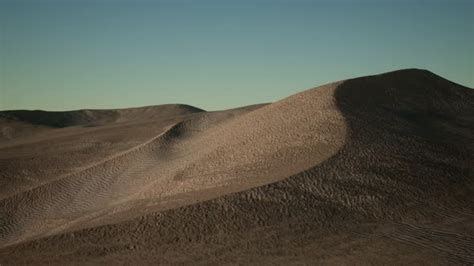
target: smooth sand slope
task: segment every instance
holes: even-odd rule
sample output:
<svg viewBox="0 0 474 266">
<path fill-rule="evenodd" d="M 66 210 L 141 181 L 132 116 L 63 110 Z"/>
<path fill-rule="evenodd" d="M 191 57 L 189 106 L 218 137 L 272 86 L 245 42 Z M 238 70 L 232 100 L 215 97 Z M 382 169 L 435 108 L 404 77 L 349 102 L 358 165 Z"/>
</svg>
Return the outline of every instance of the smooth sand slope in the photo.
<svg viewBox="0 0 474 266">
<path fill-rule="evenodd" d="M 299 93 L 277 102 L 209 113 L 187 105 L 168 105 L 116 110 L 86 110 L 66 112 L 16 111 L 0 112 L 0 265 L 29 264 L 130 264 L 355 264 L 474 264 L 474 91 L 446 80 L 428 71 L 409 69 L 333 83 Z"/>
</svg>

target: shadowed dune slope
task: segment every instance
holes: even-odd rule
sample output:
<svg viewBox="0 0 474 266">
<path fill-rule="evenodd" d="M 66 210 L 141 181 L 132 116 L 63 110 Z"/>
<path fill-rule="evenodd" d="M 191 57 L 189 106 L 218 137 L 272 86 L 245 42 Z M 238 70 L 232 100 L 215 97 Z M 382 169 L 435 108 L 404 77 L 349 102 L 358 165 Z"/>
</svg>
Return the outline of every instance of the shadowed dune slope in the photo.
<svg viewBox="0 0 474 266">
<path fill-rule="evenodd" d="M 32 179 L 27 190 L 6 190 L 0 202 L 0 262 L 8 265 L 20 263 L 51 264 L 226 264 L 300 264 L 317 262 L 323 264 L 465 264 L 474 262 L 474 181 L 473 170 L 474 92 L 424 70 L 409 69 L 329 84 L 294 95 L 272 104 L 218 112 L 200 112 L 177 119 L 142 142 L 90 167 L 39 182 L 29 174 L 23 176 L 14 170 L 2 171 L 2 175 L 10 179 L 9 184 L 17 179 Z M 9 153 L 1 161 L 14 167 L 28 152 L 19 144 L 7 147 Z M 130 131 L 104 126 L 103 131 L 124 132 L 122 138 L 135 131 L 148 131 L 152 120 L 130 125 Z M 61 168 L 64 159 L 56 158 L 45 164 L 45 168 Z M 32 149 L 40 143 L 33 141 L 25 146 Z"/>
</svg>

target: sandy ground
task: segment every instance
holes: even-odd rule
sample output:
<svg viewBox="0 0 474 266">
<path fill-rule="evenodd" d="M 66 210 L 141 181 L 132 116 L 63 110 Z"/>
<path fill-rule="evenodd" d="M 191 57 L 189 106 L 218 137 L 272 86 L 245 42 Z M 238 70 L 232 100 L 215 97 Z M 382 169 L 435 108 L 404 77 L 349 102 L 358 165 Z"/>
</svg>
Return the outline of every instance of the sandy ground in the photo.
<svg viewBox="0 0 474 266">
<path fill-rule="evenodd" d="M 15 111 L 0 112 L 0 265 L 68 265 L 245 264 L 327 264 L 331 265 L 380 264 L 462 265 L 474 262 L 474 91 L 422 70 L 410 69 L 332 83 L 296 94 L 277 102 L 222 111 L 210 112 L 186 105 L 167 105 L 115 110 L 85 110 L 65 112 Z"/>
</svg>

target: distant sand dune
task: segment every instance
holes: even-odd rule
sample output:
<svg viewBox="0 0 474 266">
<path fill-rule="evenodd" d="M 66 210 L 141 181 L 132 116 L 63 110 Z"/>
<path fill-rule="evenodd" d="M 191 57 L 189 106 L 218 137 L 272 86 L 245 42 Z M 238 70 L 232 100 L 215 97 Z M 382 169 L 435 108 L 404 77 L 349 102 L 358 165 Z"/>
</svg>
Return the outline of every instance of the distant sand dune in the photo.
<svg viewBox="0 0 474 266">
<path fill-rule="evenodd" d="M 342 264 L 456 264 L 473 263 L 474 245 L 474 168 L 474 91 L 422 70 L 410 69 L 332 83 L 299 93 L 274 103 L 210 113 L 184 104 L 116 110 L 87 110 L 55 113 L 19 111 L 0 112 L 3 141 L 0 137 L 0 238 L 0 264 L 157 264 L 290 264 L 305 263 Z"/>
</svg>

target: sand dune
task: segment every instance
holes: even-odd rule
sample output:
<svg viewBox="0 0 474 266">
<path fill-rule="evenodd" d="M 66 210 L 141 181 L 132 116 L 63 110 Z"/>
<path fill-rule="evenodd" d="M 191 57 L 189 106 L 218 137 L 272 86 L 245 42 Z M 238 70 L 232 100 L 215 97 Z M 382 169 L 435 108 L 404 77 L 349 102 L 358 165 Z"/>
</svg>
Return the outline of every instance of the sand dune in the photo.
<svg viewBox="0 0 474 266">
<path fill-rule="evenodd" d="M 185 105 L 171 105 L 115 110 L 87 110 L 64 112 L 18 111 L 0 112 L 0 263 L 8 265 L 25 264 L 238 264 L 382 264 L 465 264 L 474 262 L 474 157 L 474 91 L 449 81 L 427 71 L 410 69 L 332 83 L 302 92 L 276 102 L 223 111 L 209 112 Z"/>
</svg>

